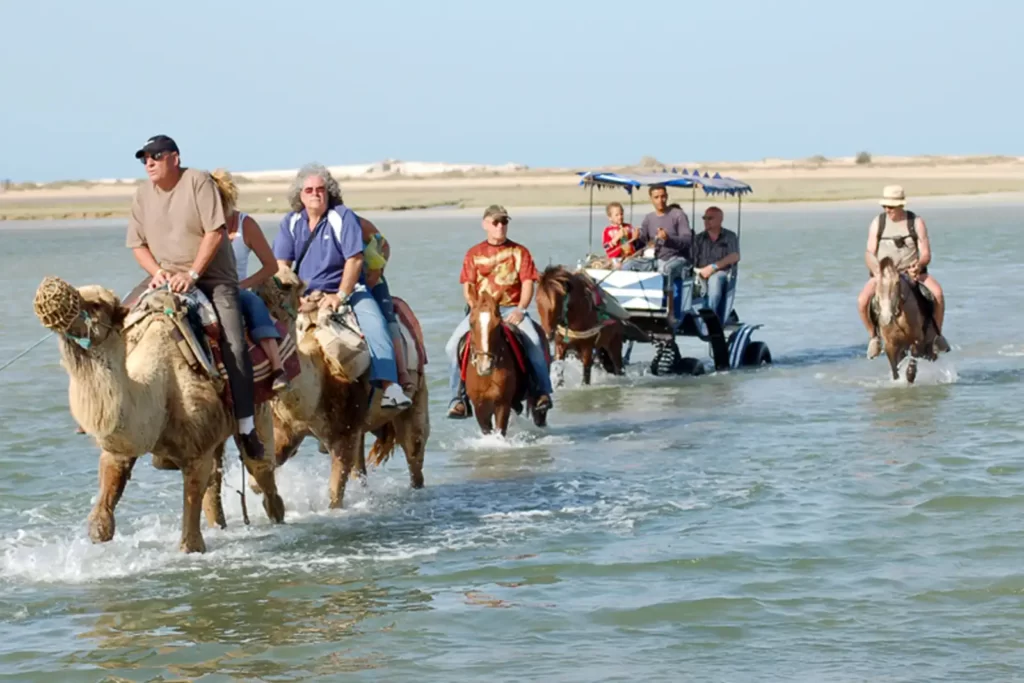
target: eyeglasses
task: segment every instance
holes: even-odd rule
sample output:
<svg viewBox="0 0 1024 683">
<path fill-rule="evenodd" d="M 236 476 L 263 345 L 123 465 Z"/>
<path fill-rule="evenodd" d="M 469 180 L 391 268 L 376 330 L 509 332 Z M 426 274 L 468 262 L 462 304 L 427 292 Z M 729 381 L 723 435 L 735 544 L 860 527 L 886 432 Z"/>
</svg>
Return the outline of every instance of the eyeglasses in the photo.
<svg viewBox="0 0 1024 683">
<path fill-rule="evenodd" d="M 303 187 L 303 193 L 308 195 L 317 194 L 326 194 L 326 186 L 319 186 L 317 187 Z"/>
<path fill-rule="evenodd" d="M 148 159 L 152 159 L 154 161 L 159 161 L 173 153 L 170 151 L 161 151 L 150 154 L 148 154 L 140 158 L 140 162 L 144 165 L 146 164 Z"/>
<path fill-rule="evenodd" d="M 706 216 L 702 216 L 702 218 L 704 221 L 708 221 L 713 219 L 715 217 L 710 215 L 704 215 Z"/>
</svg>

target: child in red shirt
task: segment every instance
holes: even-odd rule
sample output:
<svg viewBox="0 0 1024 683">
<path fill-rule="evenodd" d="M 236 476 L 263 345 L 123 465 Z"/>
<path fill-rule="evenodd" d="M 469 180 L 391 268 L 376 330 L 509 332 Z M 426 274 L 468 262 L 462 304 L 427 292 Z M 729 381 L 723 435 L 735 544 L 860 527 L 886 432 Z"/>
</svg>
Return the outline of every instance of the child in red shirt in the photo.
<svg viewBox="0 0 1024 683">
<path fill-rule="evenodd" d="M 607 205 L 606 214 L 612 223 L 604 229 L 602 241 L 605 253 L 617 266 L 625 258 L 633 254 L 636 249 L 636 241 L 639 237 L 639 231 L 629 224 L 623 222 L 624 213 L 622 205 L 616 201 Z"/>
</svg>

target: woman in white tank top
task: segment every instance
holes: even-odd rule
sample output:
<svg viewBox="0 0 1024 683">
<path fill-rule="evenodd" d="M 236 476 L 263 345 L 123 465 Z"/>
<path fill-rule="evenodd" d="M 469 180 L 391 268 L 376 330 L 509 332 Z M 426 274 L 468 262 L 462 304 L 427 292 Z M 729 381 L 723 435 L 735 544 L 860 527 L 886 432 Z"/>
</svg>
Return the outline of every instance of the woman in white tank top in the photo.
<svg viewBox="0 0 1024 683">
<path fill-rule="evenodd" d="M 266 354 L 273 372 L 273 391 L 278 392 L 286 389 L 290 386 L 280 356 L 278 341 L 280 335 L 264 302 L 252 289 L 258 286 L 275 275 L 278 267 L 271 248 L 256 221 L 236 208 L 237 189 L 229 172 L 223 169 L 217 169 L 211 174 L 219 190 L 224 208 L 227 230 L 235 257 L 239 283 L 241 308 L 250 337 L 259 344 Z M 254 251 L 260 260 L 261 268 L 251 276 L 247 276 L 249 257 Z"/>
</svg>

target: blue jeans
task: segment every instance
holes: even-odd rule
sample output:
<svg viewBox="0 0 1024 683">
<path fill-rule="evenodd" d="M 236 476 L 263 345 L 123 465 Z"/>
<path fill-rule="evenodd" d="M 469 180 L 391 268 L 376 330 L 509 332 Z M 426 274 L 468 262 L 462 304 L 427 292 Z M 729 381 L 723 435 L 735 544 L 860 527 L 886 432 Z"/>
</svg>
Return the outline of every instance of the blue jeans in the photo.
<svg viewBox="0 0 1024 683">
<path fill-rule="evenodd" d="M 549 372 L 543 346 L 544 342 L 538 334 L 528 314 L 526 314 L 517 328 L 524 333 L 527 340 L 525 351 L 539 385 L 541 394 L 550 396 L 552 392 Z M 447 343 L 445 348 L 450 364 L 450 388 L 452 401 L 458 398 L 461 379 L 461 368 L 458 356 L 458 346 L 460 341 L 470 329 L 470 319 L 468 315 L 457 327 Z M 500 312 L 503 317 L 511 311 L 513 307 L 503 307 Z"/>
<path fill-rule="evenodd" d="M 254 291 L 244 290 L 239 290 L 240 304 L 245 324 L 251 338 L 255 341 L 271 338 L 280 339 L 281 337 L 264 302 Z"/>
<path fill-rule="evenodd" d="M 729 280 L 729 273 L 725 271 L 719 271 L 712 274 L 707 281 L 707 307 L 715 311 L 723 325 L 729 312 L 724 310 L 726 303 Z"/>
<path fill-rule="evenodd" d="M 364 285 L 357 285 L 349 298 L 349 304 L 352 308 L 362 332 L 367 342 L 371 358 L 370 369 L 370 381 L 376 383 L 387 381 L 395 383 L 398 381 L 394 349 L 388 329 L 387 322 L 376 300 Z"/>
</svg>

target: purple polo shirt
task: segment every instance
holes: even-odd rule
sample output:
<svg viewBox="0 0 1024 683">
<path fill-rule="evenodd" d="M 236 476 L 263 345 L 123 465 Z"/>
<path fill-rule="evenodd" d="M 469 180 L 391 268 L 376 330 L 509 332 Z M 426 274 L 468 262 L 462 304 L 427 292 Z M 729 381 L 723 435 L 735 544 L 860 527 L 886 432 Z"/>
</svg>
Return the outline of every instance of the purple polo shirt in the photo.
<svg viewBox="0 0 1024 683">
<path fill-rule="evenodd" d="M 303 258 L 297 274 L 307 285 L 306 293 L 317 290 L 330 293 L 338 292 L 345 261 L 363 251 L 362 231 L 357 215 L 344 205 L 338 205 L 328 210 L 318 225 L 319 231 L 315 242 L 311 245 Z M 314 233 L 310 229 L 307 211 L 303 208 L 302 212 L 290 212 L 282 220 L 272 248 L 276 259 L 295 262 Z M 363 283 L 362 273 L 359 282 Z"/>
</svg>

